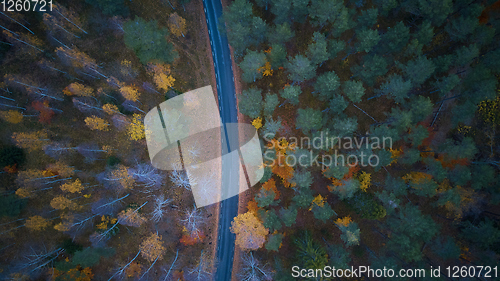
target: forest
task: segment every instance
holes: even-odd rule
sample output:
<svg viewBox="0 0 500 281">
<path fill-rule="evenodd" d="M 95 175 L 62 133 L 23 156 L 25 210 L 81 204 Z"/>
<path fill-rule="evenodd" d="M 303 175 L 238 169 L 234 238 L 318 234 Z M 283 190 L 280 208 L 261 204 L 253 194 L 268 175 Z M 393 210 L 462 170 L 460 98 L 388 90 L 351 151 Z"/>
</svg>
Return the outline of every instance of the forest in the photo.
<svg viewBox="0 0 500 281">
<path fill-rule="evenodd" d="M 215 250 L 213 240 L 217 214 L 216 206 L 196 209 L 187 176 L 182 170 L 170 172 L 154 169 L 147 153 L 143 120 L 146 113 L 160 103 L 183 92 L 210 84 L 211 70 L 207 57 L 209 46 L 203 32 L 204 18 L 201 2 L 179 1 L 54 1 L 50 10 L 23 12 L 0 11 L 1 40 L 0 129 L 1 194 L 0 199 L 0 280 L 205 280 L 213 275 Z M 196 153 L 199 147 L 189 147 L 189 152 Z"/>
<path fill-rule="evenodd" d="M 359 266 L 400 269 L 426 269 L 426 278 L 393 278 L 397 280 L 459 280 L 496 280 L 496 275 L 487 276 L 463 272 L 453 276 L 447 272 L 447 267 L 497 266 L 500 252 L 500 200 L 498 127 L 500 122 L 499 65 L 499 1 L 374 0 L 234 0 L 224 10 L 225 31 L 239 67 L 242 91 L 238 98 L 239 112 L 259 130 L 266 163 L 262 186 L 253 188 L 240 203 L 247 207 L 234 220 L 232 229 L 240 250 L 235 260 L 235 280 L 293 280 L 292 267 L 304 269 L 322 269 L 327 266 L 343 269 Z M 339 142 L 346 139 L 369 140 L 383 137 L 392 139 L 392 145 L 383 147 L 370 145 L 346 147 Z M 377 157 L 371 165 L 342 161 L 348 156 L 360 158 Z M 392 280 L 362 274 L 357 280 Z M 442 276 L 430 278 L 430 269 L 439 267 Z M 318 145 L 310 145 L 296 140 L 318 139 Z M 342 278 L 305 278 L 300 280 L 342 280 Z M 302 159 L 301 165 L 287 159 Z M 317 164 L 318 159 L 334 159 Z"/>
<path fill-rule="evenodd" d="M 497 140 L 500 121 L 500 1 L 486 0 L 226 0 L 218 30 L 227 36 L 233 56 L 240 122 L 251 123 L 260 134 L 264 175 L 258 184 L 239 196 L 240 212 L 232 221 L 231 232 L 235 234 L 235 250 L 232 280 L 295 280 L 292 268 L 321 269 L 330 266 L 345 272 L 350 267 L 369 266 L 375 269 L 424 269 L 425 277 L 392 277 L 396 280 L 497 280 L 500 249 L 500 144 Z M 161 171 L 152 166 L 147 151 L 143 118 L 151 108 L 184 92 L 208 85 L 216 87 L 202 0 L 73 0 L 53 1 L 50 11 L 0 12 L 0 194 L 0 278 L 6 280 L 214 280 L 217 267 L 216 252 L 219 204 L 196 209 L 191 191 L 192 182 L 183 170 Z M 353 280 L 387 280 L 363 274 Z M 353 278 L 315 277 L 306 280 L 345 280 Z M 319 140 L 319 145 L 308 145 L 300 139 Z M 386 145 L 372 145 L 375 140 L 391 139 Z M 430 277 L 431 269 L 437 269 L 442 277 Z M 198 147 L 189 147 L 188 153 L 199 154 Z M 490 266 L 489 276 L 478 270 Z M 345 145 L 347 139 L 364 145 Z"/>
</svg>

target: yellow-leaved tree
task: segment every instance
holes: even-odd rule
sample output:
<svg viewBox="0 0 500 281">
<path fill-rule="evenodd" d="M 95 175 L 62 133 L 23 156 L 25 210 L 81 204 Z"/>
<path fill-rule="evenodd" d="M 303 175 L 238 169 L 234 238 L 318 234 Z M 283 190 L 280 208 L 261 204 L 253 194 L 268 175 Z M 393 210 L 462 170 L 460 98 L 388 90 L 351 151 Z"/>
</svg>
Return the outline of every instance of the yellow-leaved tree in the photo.
<svg viewBox="0 0 500 281">
<path fill-rule="evenodd" d="M 81 193 L 81 192 L 84 188 L 80 180 L 78 179 L 74 180 L 76 181 L 64 183 L 60 188 L 64 191 L 66 192 L 77 193 Z"/>
<path fill-rule="evenodd" d="M 74 210 L 78 208 L 78 205 L 74 202 L 67 198 L 63 196 L 56 196 L 58 197 L 54 197 L 51 201 L 50 204 L 54 209 L 63 210 L 67 208 L 71 210 Z"/>
<path fill-rule="evenodd" d="M 91 116 L 93 117 L 86 117 L 85 120 L 86 125 L 92 130 L 108 131 L 109 130 L 109 126 L 110 124 L 105 121 L 105 120 L 101 118 L 96 116 Z"/>
<path fill-rule="evenodd" d="M 360 182 L 360 189 L 365 192 L 367 190 L 371 183 L 371 174 L 363 171 L 358 175 L 358 179 Z"/>
<path fill-rule="evenodd" d="M 154 83 L 156 84 L 157 88 L 167 91 L 171 88 L 172 88 L 175 81 L 175 77 L 174 79 L 170 74 L 170 68 L 168 65 L 156 63 L 157 64 L 149 63 L 147 67 L 147 70 L 150 75 L 152 75 Z"/>
<path fill-rule="evenodd" d="M 166 250 L 165 246 L 164 246 L 162 241 L 162 237 L 154 233 L 153 233 L 143 241 L 140 246 L 141 253 L 142 257 L 149 261 L 149 262 L 153 262 L 157 260 L 161 260 Z"/>
<path fill-rule="evenodd" d="M 23 115 L 21 112 L 14 110 L 9 110 L 7 111 L 0 111 L 0 119 L 13 124 L 17 124 L 23 121 Z"/>
<path fill-rule="evenodd" d="M 138 100 L 140 96 L 140 94 L 137 89 L 133 86 L 125 86 L 120 88 L 120 92 L 123 97 L 128 100 L 134 101 L 134 102 Z"/>
<path fill-rule="evenodd" d="M 169 15 L 168 26 L 170 30 L 174 35 L 178 37 L 182 35 L 184 38 L 184 33 L 186 30 L 186 20 L 180 16 L 175 12 Z"/>
<path fill-rule="evenodd" d="M 94 90 L 90 87 L 88 87 L 84 85 L 77 82 L 74 82 L 67 86 L 63 91 L 64 94 L 70 96 L 76 95 L 77 96 L 93 96 Z"/>
<path fill-rule="evenodd" d="M 144 223 L 145 221 L 146 223 L 146 218 L 145 218 L 138 213 L 138 212 L 131 208 L 130 208 L 126 210 L 122 210 L 118 215 L 118 220 L 120 224 L 129 226 L 138 227 Z"/>
<path fill-rule="evenodd" d="M 133 140 L 140 140 L 144 138 L 145 138 L 145 127 L 140 114 L 134 114 L 132 120 L 132 121 L 128 127 L 128 131 L 130 139 Z"/>
<path fill-rule="evenodd" d="M 31 230 L 42 230 L 46 228 L 49 224 L 49 222 L 44 218 L 38 215 L 36 215 L 27 219 L 24 226 Z"/>
<path fill-rule="evenodd" d="M 119 110 L 117 106 L 112 104 L 104 104 L 102 107 L 104 112 L 105 112 L 110 115 L 114 114 L 118 112 L 119 112 Z"/>
<path fill-rule="evenodd" d="M 269 233 L 269 229 L 265 228 L 262 222 L 251 212 L 247 212 L 239 215 L 231 222 L 231 226 L 230 230 L 236 235 L 235 243 L 244 250 L 255 250 L 261 247 L 265 242 L 266 238 Z"/>
<path fill-rule="evenodd" d="M 31 152 L 41 149 L 49 140 L 46 132 L 41 130 L 34 132 L 15 132 L 12 134 L 12 138 L 15 144 L 20 147 L 25 149 Z"/>
</svg>

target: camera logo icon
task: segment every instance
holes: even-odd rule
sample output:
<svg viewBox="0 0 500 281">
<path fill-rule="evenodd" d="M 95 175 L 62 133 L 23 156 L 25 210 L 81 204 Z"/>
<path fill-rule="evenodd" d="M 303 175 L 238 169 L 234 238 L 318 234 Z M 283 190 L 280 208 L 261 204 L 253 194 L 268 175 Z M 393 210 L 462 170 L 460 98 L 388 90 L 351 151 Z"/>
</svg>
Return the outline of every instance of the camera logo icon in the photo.
<svg viewBox="0 0 500 281">
<path fill-rule="evenodd" d="M 148 152 L 153 166 L 162 170 L 170 170 L 177 174 L 184 170 L 184 177 L 189 182 L 188 187 L 193 193 L 195 203 L 198 208 L 213 204 L 227 199 L 247 190 L 258 182 L 264 176 L 264 169 L 261 146 L 256 129 L 251 124 L 237 123 L 223 123 L 219 112 L 211 86 L 206 86 L 171 98 L 149 111 L 144 119 Z"/>
</svg>

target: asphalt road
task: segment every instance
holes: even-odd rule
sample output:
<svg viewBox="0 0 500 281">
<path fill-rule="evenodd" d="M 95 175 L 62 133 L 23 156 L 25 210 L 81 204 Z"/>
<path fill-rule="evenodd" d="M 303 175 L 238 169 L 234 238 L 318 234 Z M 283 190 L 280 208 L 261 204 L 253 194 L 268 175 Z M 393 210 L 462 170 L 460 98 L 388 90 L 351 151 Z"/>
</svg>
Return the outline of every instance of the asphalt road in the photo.
<svg viewBox="0 0 500 281">
<path fill-rule="evenodd" d="M 217 88 L 220 112 L 223 123 L 238 123 L 233 71 L 231 61 L 231 56 L 226 35 L 220 33 L 218 29 L 219 19 L 222 14 L 222 5 L 220 0 L 203 0 L 204 9 L 206 18 L 213 58 L 217 84 Z M 217 269 L 215 275 L 215 280 L 222 281 L 230 281 L 233 262 L 235 235 L 230 230 L 231 222 L 238 212 L 238 196 L 234 196 L 221 202 L 221 206 L 219 216 L 219 224 L 217 245 Z M 223 181 L 230 178 L 237 177 L 234 173 L 233 164 L 225 159 L 222 164 Z M 223 145 L 228 142 L 227 136 L 223 140 Z M 238 148 L 230 148 L 231 151 Z"/>
</svg>

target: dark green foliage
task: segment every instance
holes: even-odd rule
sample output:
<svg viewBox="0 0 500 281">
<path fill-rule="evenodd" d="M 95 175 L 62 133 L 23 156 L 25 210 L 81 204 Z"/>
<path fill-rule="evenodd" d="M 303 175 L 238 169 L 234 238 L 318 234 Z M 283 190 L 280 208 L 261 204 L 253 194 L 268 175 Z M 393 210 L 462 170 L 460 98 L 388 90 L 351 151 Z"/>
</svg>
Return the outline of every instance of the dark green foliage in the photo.
<svg viewBox="0 0 500 281">
<path fill-rule="evenodd" d="M 338 94 L 334 94 L 332 98 L 330 99 L 329 106 L 330 111 L 329 112 L 330 114 L 337 115 L 341 114 L 347 107 L 349 103 L 344 98 L 344 97 Z"/>
<path fill-rule="evenodd" d="M 278 251 L 280 246 L 281 246 L 282 240 L 284 236 L 283 235 L 278 233 L 279 234 L 273 234 L 269 235 L 267 239 L 268 239 L 267 243 L 265 244 L 265 248 L 269 251 Z"/>
<path fill-rule="evenodd" d="M 260 181 L 260 183 L 264 183 L 268 181 L 272 176 L 273 175 L 272 173 L 272 169 L 270 167 L 266 166 L 264 169 L 264 174 Z"/>
<path fill-rule="evenodd" d="M 76 244 L 73 240 L 68 238 L 64 240 L 61 247 L 64 249 L 66 254 L 73 255 L 76 251 L 80 251 L 84 249 L 83 248 L 82 245 L 78 244 Z"/>
<path fill-rule="evenodd" d="M 399 132 L 405 132 L 410 126 L 414 125 L 412 119 L 413 119 L 412 112 L 410 111 L 403 110 L 399 108 L 392 108 L 391 112 L 387 115 L 389 115 L 389 120 L 391 121 L 391 125 Z"/>
<path fill-rule="evenodd" d="M 294 224 L 296 223 L 296 219 L 298 212 L 297 208 L 293 205 L 292 205 L 287 208 L 281 208 L 279 212 L 281 218 L 283 223 L 286 227 L 290 227 Z"/>
<path fill-rule="evenodd" d="M 495 175 L 499 173 L 492 166 L 488 165 L 481 164 L 479 165 L 474 165 L 471 167 L 472 173 L 472 178 L 474 179 L 471 183 L 472 187 L 477 190 L 481 189 L 485 189 L 489 188 L 491 184 L 495 182 L 497 177 Z"/>
<path fill-rule="evenodd" d="M 396 53 L 401 51 L 407 44 L 409 40 L 410 36 L 410 29 L 404 25 L 404 23 L 400 21 L 396 25 L 392 27 L 388 27 L 387 31 L 384 35 L 382 39 L 382 43 L 383 48 L 382 52 L 392 52 Z"/>
<path fill-rule="evenodd" d="M 13 194 L 8 194 L 10 195 L 0 195 L 0 217 L 8 216 L 9 217 L 17 217 L 27 203 L 27 201 L 28 200 L 19 198 L 17 195 Z"/>
<path fill-rule="evenodd" d="M 333 127 L 334 131 L 337 135 L 342 137 L 349 136 L 357 130 L 358 126 L 358 124 L 356 116 L 352 116 L 354 117 L 346 118 L 341 118 L 335 117 L 333 120 Z"/>
<path fill-rule="evenodd" d="M 456 185 L 463 186 L 469 182 L 472 178 L 472 175 L 470 170 L 467 166 L 463 165 L 457 165 L 451 170 L 450 170 L 448 178 L 449 178 L 452 183 Z"/>
<path fill-rule="evenodd" d="M 261 132 L 262 132 L 262 136 L 264 136 L 268 140 L 273 139 L 278 131 L 280 130 L 281 126 L 281 118 L 278 117 L 277 120 L 273 120 L 273 118 L 266 119 L 266 120 Z"/>
<path fill-rule="evenodd" d="M 321 207 L 317 205 L 314 205 L 312 209 L 312 213 L 313 212 L 315 218 L 322 221 L 323 222 L 327 222 L 332 216 L 337 215 L 328 202 L 324 202 L 324 205 Z"/>
<path fill-rule="evenodd" d="M 314 90 L 313 94 L 318 97 L 318 99 L 322 101 L 326 101 L 330 99 L 339 87 L 340 86 L 340 82 L 339 78 L 335 72 L 331 71 L 330 72 L 326 72 L 318 76 L 317 80 L 314 84 Z"/>
<path fill-rule="evenodd" d="M 391 163 L 393 159 L 390 157 L 392 157 L 392 153 L 388 150 L 384 149 L 380 149 L 375 152 L 375 155 L 377 155 L 379 162 L 377 166 L 376 160 L 371 159 L 371 165 L 375 165 L 374 168 L 374 169 L 376 172 L 380 170 L 381 168 L 386 166 L 390 164 Z"/>
<path fill-rule="evenodd" d="M 147 21 L 137 16 L 136 19 L 127 22 L 123 25 L 125 45 L 135 52 L 141 63 L 146 64 L 150 62 L 168 63 L 172 63 L 178 56 L 177 52 L 174 49 L 172 44 L 168 42 L 166 37 L 169 35 L 168 29 L 159 27 L 156 21 Z"/>
<path fill-rule="evenodd" d="M 276 43 L 271 45 L 271 49 L 272 49 L 270 53 L 268 53 L 269 62 L 270 62 L 273 68 L 278 68 L 284 66 L 285 61 L 286 63 L 286 57 L 287 55 L 286 48 L 281 44 Z"/>
<path fill-rule="evenodd" d="M 439 56 L 433 59 L 433 61 L 436 67 L 436 73 L 448 73 L 450 67 L 453 62 L 454 64 L 454 56 L 450 54 L 446 55 Z"/>
<path fill-rule="evenodd" d="M 330 163 L 324 163 L 328 168 L 323 174 L 325 177 L 330 178 L 342 179 L 344 175 L 348 172 L 349 168 L 348 166 L 341 162 L 340 155 L 337 159 L 337 166 L 334 159 L 335 155 L 330 155 L 333 159 L 331 165 L 326 165 Z"/>
<path fill-rule="evenodd" d="M 260 210 L 258 211 L 259 215 L 263 222 L 264 227 L 269 229 L 269 232 L 272 233 L 276 230 L 279 230 L 282 226 L 281 221 L 277 214 L 275 210 L 271 209 L 272 210 L 263 211 L 265 210 Z"/>
<path fill-rule="evenodd" d="M 18 169 L 25 163 L 26 157 L 24 150 L 16 146 L 5 146 L 1 148 L 0 153 L 0 168 L 13 165 L 16 164 Z"/>
<path fill-rule="evenodd" d="M 289 78 L 294 81 L 298 82 L 302 82 L 309 79 L 313 78 L 316 74 L 316 68 L 314 64 L 306 57 L 302 55 L 296 55 L 295 57 L 290 59 L 285 65 L 285 67 L 289 73 Z"/>
<path fill-rule="evenodd" d="M 272 116 L 276 107 L 279 103 L 278 95 L 276 94 L 267 93 L 265 97 L 263 108 L 263 113 L 265 117 L 267 117 Z"/>
<path fill-rule="evenodd" d="M 435 68 L 433 62 L 424 56 L 420 56 L 415 59 L 410 61 L 405 65 L 401 67 L 405 74 L 405 78 L 411 81 L 414 86 L 419 86 L 425 82 L 434 72 Z"/>
<path fill-rule="evenodd" d="M 298 86 L 285 86 L 285 88 L 281 91 L 280 92 L 280 96 L 285 99 L 293 105 L 297 105 L 299 102 L 299 96 L 302 92 L 300 87 Z"/>
<path fill-rule="evenodd" d="M 461 142 L 457 143 L 451 139 L 447 139 L 439 148 L 439 152 L 448 154 L 446 156 L 450 159 L 455 159 L 464 158 L 471 159 L 477 153 L 477 149 L 474 142 L 472 138 L 466 136 Z"/>
<path fill-rule="evenodd" d="M 429 97 L 427 97 L 419 95 L 419 96 L 412 98 L 407 104 L 407 105 L 410 109 L 413 123 L 417 123 L 422 121 L 426 119 L 432 112 L 434 104 L 431 101 Z"/>
<path fill-rule="evenodd" d="M 442 166 L 441 162 L 435 159 L 431 158 L 424 158 L 424 162 L 427 166 L 427 173 L 428 173 L 433 176 L 433 177 L 436 181 L 440 182 L 446 178 L 447 176 L 447 170 Z"/>
<path fill-rule="evenodd" d="M 339 244 L 331 244 L 333 245 L 328 245 L 329 263 L 330 266 L 343 269 L 349 268 L 349 263 L 351 262 L 350 253 L 345 249 L 343 245 Z"/>
<path fill-rule="evenodd" d="M 289 41 L 295 36 L 295 32 L 291 29 L 289 24 L 285 22 L 285 23 L 275 25 L 274 28 L 271 29 L 268 34 L 268 41 L 272 43 L 273 44 L 283 44 Z"/>
<path fill-rule="evenodd" d="M 126 17 L 128 16 L 130 12 L 128 8 L 129 7 L 125 5 L 125 0 L 85 0 L 85 2 L 93 6 L 104 14 L 110 16 L 121 16 Z"/>
<path fill-rule="evenodd" d="M 362 191 L 357 191 L 354 196 L 346 200 L 347 204 L 358 214 L 363 218 L 374 220 L 383 219 L 386 215 L 386 211 L 384 207 L 380 204 L 372 194 Z"/>
<path fill-rule="evenodd" d="M 358 18 L 358 25 L 361 27 L 369 28 L 373 26 L 377 21 L 378 13 L 378 9 L 376 8 L 369 8 L 371 9 L 363 10 Z"/>
<path fill-rule="evenodd" d="M 346 49 L 346 43 L 344 42 L 345 41 L 332 39 L 328 41 L 327 49 L 330 57 L 330 59 L 335 59 L 340 52 Z"/>
<path fill-rule="evenodd" d="M 324 34 L 323 34 L 319 32 L 314 32 L 313 35 L 313 40 L 312 44 L 309 45 L 307 51 L 307 56 L 311 61 L 312 63 L 317 65 L 322 63 L 328 59 L 329 55 L 327 51 L 327 42 Z"/>
<path fill-rule="evenodd" d="M 417 206 L 407 204 L 407 205 L 400 207 L 399 212 L 390 217 L 387 218 L 386 223 L 392 233 L 391 238 L 387 243 L 387 246 L 399 255 L 403 259 L 408 262 L 421 260 L 422 258 L 421 248 L 422 244 L 431 240 L 438 232 L 438 226 L 429 215 L 422 214 L 422 213 Z"/>
<path fill-rule="evenodd" d="M 420 152 L 419 150 L 414 148 L 410 148 L 410 149 L 405 150 L 403 156 L 398 159 L 398 163 L 400 163 L 406 165 L 412 165 L 418 161 L 420 160 Z"/>
<path fill-rule="evenodd" d="M 240 110 L 242 114 L 246 115 L 253 119 L 259 117 L 261 114 L 262 108 L 262 104 L 263 100 L 261 90 L 254 88 L 250 88 L 241 92 L 243 93 L 240 96 L 240 101 L 238 104 Z"/>
<path fill-rule="evenodd" d="M 294 174 L 291 180 L 290 181 L 291 183 L 295 183 L 297 187 L 300 187 L 309 188 L 313 182 L 313 179 L 311 173 L 312 172 L 299 170 L 294 173 Z M 302 158 L 302 163 L 309 165 L 311 161 L 310 161 L 307 156 Z M 300 158 L 296 158 L 298 162 Z M 298 165 L 303 165 L 299 163 L 298 163 Z M 309 154 L 308 152 L 306 155 Z"/>
<path fill-rule="evenodd" d="M 358 38 L 356 50 L 359 52 L 364 52 L 368 53 L 374 46 L 378 44 L 381 39 L 380 35 L 378 30 L 368 29 L 361 29 L 358 34 Z"/>
<path fill-rule="evenodd" d="M 380 87 L 380 89 L 376 91 L 382 94 L 386 94 L 393 98 L 397 103 L 403 103 L 408 96 L 408 94 L 412 88 L 411 81 L 405 81 L 401 76 L 396 74 L 391 74 L 387 79 Z"/>
<path fill-rule="evenodd" d="M 408 187 L 404 180 L 400 178 L 395 178 L 389 175 L 386 177 L 384 189 L 395 195 L 396 197 L 406 195 Z"/>
<path fill-rule="evenodd" d="M 496 91 L 498 83 L 498 80 L 489 69 L 482 65 L 471 67 L 468 71 L 467 75 L 463 81 L 464 85 L 467 89 L 465 93 L 466 99 L 476 105 L 482 101 L 486 99 L 494 99 L 496 95 Z"/>
<path fill-rule="evenodd" d="M 266 62 L 266 56 L 264 53 L 255 51 L 248 50 L 243 60 L 239 65 L 243 72 L 242 77 L 243 81 L 248 82 L 246 83 L 254 82 L 258 79 L 262 78 L 262 74 L 260 72 L 260 68 L 264 66 Z"/>
<path fill-rule="evenodd" d="M 327 265 L 328 261 L 328 256 L 325 249 L 316 241 L 312 237 L 310 233 L 306 231 L 302 236 L 294 239 L 294 243 L 296 247 L 297 251 L 297 260 L 302 268 L 309 268 L 314 269 L 319 268 L 323 269 Z"/>
<path fill-rule="evenodd" d="M 445 20 L 449 14 L 453 12 L 453 4 L 452 0 L 435 0 L 419 1 L 405 0 L 401 5 L 407 12 L 415 14 L 431 20 L 433 24 L 438 26 L 442 24 Z"/>
<path fill-rule="evenodd" d="M 332 192 L 333 193 L 337 194 L 341 200 L 349 199 L 349 198 L 353 197 L 355 193 L 359 190 L 360 186 L 360 184 L 359 180 L 358 180 L 354 178 L 347 180 L 343 180 L 341 181 L 342 185 L 335 188 Z"/>
<path fill-rule="evenodd" d="M 461 251 L 459 246 L 457 245 L 452 237 L 446 236 L 448 237 L 439 237 L 432 241 L 431 244 L 431 248 L 433 252 L 437 254 L 440 258 L 445 259 L 443 260 L 455 259 L 459 258 Z"/>
<path fill-rule="evenodd" d="M 442 97 L 446 96 L 449 92 L 453 90 L 460 82 L 460 78 L 455 74 L 450 74 L 450 75 L 438 80 L 435 82 L 435 86 L 439 89 L 440 95 Z"/>
<path fill-rule="evenodd" d="M 479 24 L 478 19 L 474 17 L 460 16 L 452 19 L 445 27 L 446 32 L 447 32 L 452 40 L 457 41 L 465 41 L 471 33 L 472 34 Z"/>
<path fill-rule="evenodd" d="M 456 59 L 456 63 L 457 65 L 462 67 L 467 65 L 472 62 L 475 58 L 479 56 L 479 50 L 476 44 L 472 44 L 468 46 L 462 46 L 459 48 L 457 48 L 455 53 Z"/>
<path fill-rule="evenodd" d="M 89 248 L 91 247 L 83 249 L 85 250 L 75 252 L 71 262 L 74 266 L 79 265 L 84 268 L 87 267 L 91 267 L 99 263 L 100 258 L 103 257 L 107 258 L 115 254 L 115 250 L 111 248 Z"/>
<path fill-rule="evenodd" d="M 482 249 L 487 249 L 496 244 L 500 242 L 500 229 L 496 226 L 494 221 L 486 217 L 485 220 L 480 222 L 479 224 L 475 225 L 469 221 L 465 221 L 463 224 L 463 227 L 461 235 L 463 238 L 468 240 L 475 244 Z"/>
<path fill-rule="evenodd" d="M 317 130 L 321 129 L 322 125 L 322 115 L 323 115 L 321 111 L 310 108 L 303 109 L 299 108 L 297 111 L 296 128 L 301 129 L 304 134 L 308 135 L 311 130 Z"/>
<path fill-rule="evenodd" d="M 258 207 L 264 208 L 267 207 L 272 204 L 275 205 L 274 199 L 276 195 L 274 191 L 274 190 L 271 189 L 267 190 L 263 188 L 262 187 L 256 195 L 255 194 L 255 199 L 257 203 Z"/>
<path fill-rule="evenodd" d="M 384 57 L 377 55 L 368 54 L 363 57 L 363 61 L 362 65 L 356 65 L 351 68 L 352 73 L 359 77 L 369 86 L 373 86 L 377 77 L 385 75 L 387 72 L 388 63 Z"/>
<path fill-rule="evenodd" d="M 115 156 L 111 156 L 106 159 L 106 165 L 111 167 L 117 164 L 121 163 L 121 162 L 120 158 L 119 158 Z"/>
<path fill-rule="evenodd" d="M 421 145 L 424 139 L 425 139 L 429 136 L 429 132 L 426 127 L 425 127 L 421 125 L 418 125 L 412 129 L 411 130 L 409 134 L 408 139 L 411 140 L 412 147 L 416 148 L 417 147 Z"/>
<path fill-rule="evenodd" d="M 301 188 L 296 190 L 295 194 L 292 200 L 299 208 L 302 208 L 309 207 L 311 203 L 314 198 L 312 195 L 312 191 L 310 189 L 306 188 Z"/>
<path fill-rule="evenodd" d="M 416 34 L 416 38 L 420 44 L 426 45 L 430 43 L 435 33 L 434 32 L 434 27 L 433 27 L 431 22 L 427 20 L 424 20 L 421 25 L 420 25 Z"/>
<path fill-rule="evenodd" d="M 425 178 L 417 181 L 413 181 L 413 180 L 409 183 L 411 187 L 410 191 L 415 194 L 419 196 L 426 197 L 432 197 L 436 195 L 437 193 L 438 184 L 432 179 Z"/>
<path fill-rule="evenodd" d="M 291 1 L 283 0 L 270 0 L 271 4 L 270 6 L 270 10 L 275 16 L 274 23 L 276 24 L 280 24 L 289 21 L 289 16 L 291 8 Z"/>
<path fill-rule="evenodd" d="M 363 86 L 363 82 L 359 81 L 350 80 L 343 83 L 342 87 L 343 91 L 346 96 L 353 102 L 356 103 L 361 101 L 361 97 L 363 96 L 365 92 L 365 88 Z"/>
</svg>

